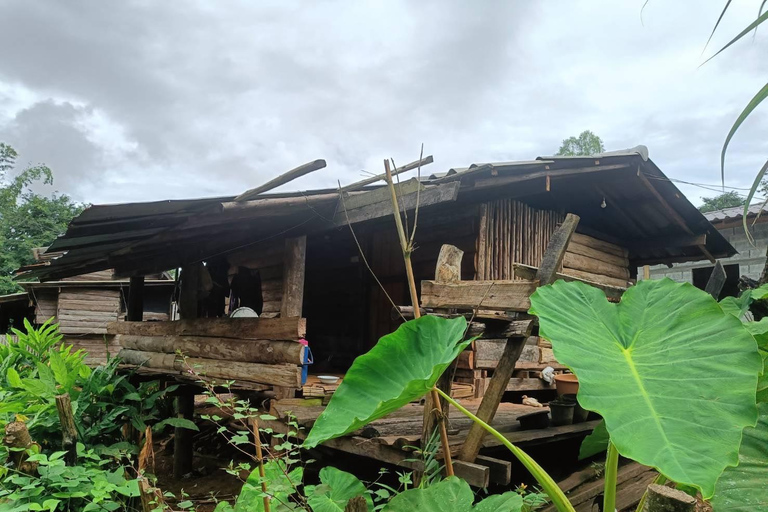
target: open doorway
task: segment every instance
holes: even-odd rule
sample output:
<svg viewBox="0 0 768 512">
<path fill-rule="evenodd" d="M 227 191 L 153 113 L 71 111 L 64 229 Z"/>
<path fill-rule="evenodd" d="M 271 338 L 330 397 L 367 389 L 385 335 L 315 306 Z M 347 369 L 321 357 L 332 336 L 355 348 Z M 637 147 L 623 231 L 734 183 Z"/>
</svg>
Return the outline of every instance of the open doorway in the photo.
<svg viewBox="0 0 768 512">
<path fill-rule="evenodd" d="M 740 269 L 738 264 L 723 265 L 726 275 L 726 280 L 722 290 L 719 296 L 720 299 L 724 297 L 731 296 L 736 297 L 739 293 L 738 285 Z M 715 266 L 710 266 L 701 268 L 693 269 L 692 274 L 693 285 L 700 289 L 704 290 Z"/>
</svg>

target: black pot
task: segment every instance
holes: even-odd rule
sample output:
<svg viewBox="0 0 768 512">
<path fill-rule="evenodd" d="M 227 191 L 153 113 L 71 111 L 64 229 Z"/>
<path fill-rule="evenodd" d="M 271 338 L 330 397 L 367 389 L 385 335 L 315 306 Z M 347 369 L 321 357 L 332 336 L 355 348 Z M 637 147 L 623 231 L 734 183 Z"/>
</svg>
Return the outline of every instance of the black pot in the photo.
<svg viewBox="0 0 768 512">
<path fill-rule="evenodd" d="M 580 423 L 586 421 L 589 414 L 589 411 L 583 408 L 578 402 L 576 394 L 565 394 L 560 397 L 561 400 L 566 402 L 575 404 L 573 419 L 573 423 Z"/>
<path fill-rule="evenodd" d="M 573 424 L 574 418 L 575 403 L 563 401 L 553 401 L 548 404 L 551 412 L 553 426 L 560 426 Z"/>
<path fill-rule="evenodd" d="M 550 423 L 549 413 L 545 410 L 535 412 L 526 414 L 518 417 L 522 430 L 539 429 L 543 429 L 548 427 Z"/>
</svg>

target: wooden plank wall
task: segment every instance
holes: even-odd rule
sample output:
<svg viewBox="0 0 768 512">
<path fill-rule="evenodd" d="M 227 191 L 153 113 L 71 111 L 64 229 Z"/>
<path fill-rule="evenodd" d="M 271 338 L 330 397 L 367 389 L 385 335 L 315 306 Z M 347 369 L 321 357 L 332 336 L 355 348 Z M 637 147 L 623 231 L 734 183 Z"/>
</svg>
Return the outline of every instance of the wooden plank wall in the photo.
<svg viewBox="0 0 768 512">
<path fill-rule="evenodd" d="M 58 295 L 57 316 L 62 334 L 107 334 L 106 325 L 110 322 L 117 321 L 122 311 L 120 290 L 97 288 L 62 288 Z"/>
<path fill-rule="evenodd" d="M 58 290 L 54 289 L 42 289 L 40 290 L 34 290 L 30 293 L 33 297 L 35 301 L 35 316 L 34 320 L 36 324 L 41 324 L 50 318 L 57 316 Z"/>
<path fill-rule="evenodd" d="M 564 219 L 566 215 L 551 211 L 534 209 L 521 202 L 509 199 L 485 203 L 482 207 L 479 230 L 476 243 L 477 256 L 475 260 L 476 278 L 480 280 L 507 280 L 515 278 L 512 262 L 538 267 L 551 236 L 557 227 Z"/>
<path fill-rule="evenodd" d="M 230 274 L 236 273 L 238 267 L 244 267 L 253 270 L 260 270 L 263 303 L 262 318 L 274 318 L 279 317 L 283 294 L 283 270 L 285 249 L 283 239 L 268 245 L 250 248 L 232 254 L 227 257 L 230 268 Z"/>
<path fill-rule="evenodd" d="M 628 253 L 628 249 L 582 234 L 574 233 L 564 258 L 562 273 L 597 283 L 626 288 L 630 283 L 630 275 Z"/>
</svg>

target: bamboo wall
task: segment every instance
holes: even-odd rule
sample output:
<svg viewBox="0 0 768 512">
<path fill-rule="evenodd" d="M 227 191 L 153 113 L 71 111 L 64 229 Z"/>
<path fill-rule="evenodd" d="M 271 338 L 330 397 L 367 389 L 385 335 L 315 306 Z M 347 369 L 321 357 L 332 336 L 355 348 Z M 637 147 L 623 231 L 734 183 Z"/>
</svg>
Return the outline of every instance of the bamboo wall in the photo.
<svg viewBox="0 0 768 512">
<path fill-rule="evenodd" d="M 476 278 L 480 280 L 506 280 L 515 279 L 512 263 L 520 263 L 538 267 L 551 236 L 557 227 L 564 219 L 564 214 L 552 211 L 534 209 L 521 202 L 509 199 L 505 199 L 482 204 L 479 229 L 476 245 Z"/>
<path fill-rule="evenodd" d="M 518 201 L 507 199 L 482 204 L 476 246 L 476 280 L 508 280 L 516 278 L 513 263 L 519 263 L 535 267 L 539 266 L 552 234 L 564 219 L 565 215 L 557 212 L 532 208 Z M 560 272 L 583 280 L 621 288 L 625 288 L 632 283 L 627 249 L 577 232 L 570 241 Z"/>
</svg>

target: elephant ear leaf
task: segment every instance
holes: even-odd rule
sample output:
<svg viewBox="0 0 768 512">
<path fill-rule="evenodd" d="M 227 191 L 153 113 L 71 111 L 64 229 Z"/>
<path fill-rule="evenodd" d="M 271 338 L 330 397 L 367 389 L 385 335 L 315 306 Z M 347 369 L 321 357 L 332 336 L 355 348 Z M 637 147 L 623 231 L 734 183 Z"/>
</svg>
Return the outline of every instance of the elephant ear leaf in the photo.
<svg viewBox="0 0 768 512">
<path fill-rule="evenodd" d="M 325 410 L 318 418 L 304 443 L 304 447 L 313 447 L 330 439 L 342 436 L 358 429 L 374 420 L 385 416 L 427 393 L 447 367 L 472 340 L 463 340 L 467 324 L 464 318 L 445 319 L 432 316 L 425 316 L 402 324 L 395 332 L 381 338 L 369 352 L 357 358 L 343 379 Z"/>
<path fill-rule="evenodd" d="M 383 512 L 520 512 L 523 507 L 523 498 L 516 493 L 511 492 L 489 497 L 473 506 L 474 496 L 467 482 L 456 477 L 450 477 L 426 488 L 416 488 L 405 491 L 397 495 L 384 507 Z"/>
<path fill-rule="evenodd" d="M 313 512 L 343 512 L 349 500 L 358 496 L 364 496 L 369 511 L 373 511 L 373 502 L 364 485 L 358 478 L 351 474 L 330 466 L 322 468 L 319 474 L 321 485 L 312 487 L 305 487 L 308 503 Z"/>
<path fill-rule="evenodd" d="M 698 487 L 707 500 L 713 495 L 716 481 L 726 467 L 736 465 L 743 428 L 754 425 L 757 418 L 755 392 L 762 363 L 754 338 L 734 315 L 725 313 L 712 297 L 689 284 L 663 280 L 643 280 L 626 291 L 618 304 L 609 303 L 601 291 L 582 283 L 560 281 L 537 290 L 531 298 L 531 312 L 539 317 L 540 335 L 552 343 L 556 359 L 573 370 L 580 382 L 579 401 L 584 407 L 602 414 L 612 441 L 621 454 L 645 465 L 654 467 L 673 481 Z"/>
<path fill-rule="evenodd" d="M 714 512 L 751 512 L 761 510 L 768 510 L 768 487 L 766 487 L 766 475 L 768 475 L 768 404 L 762 403 L 758 405 L 760 412 L 760 417 L 756 426 L 745 428 L 739 455 L 739 464 L 735 467 L 728 467 L 717 482 L 716 491 L 711 503 Z"/>
<path fill-rule="evenodd" d="M 579 454 L 579 460 L 583 460 L 599 453 L 606 452 L 609 444 L 610 438 L 604 421 L 601 421 L 590 434 L 585 437 L 581 444 Z"/>
</svg>

